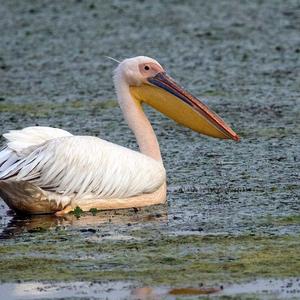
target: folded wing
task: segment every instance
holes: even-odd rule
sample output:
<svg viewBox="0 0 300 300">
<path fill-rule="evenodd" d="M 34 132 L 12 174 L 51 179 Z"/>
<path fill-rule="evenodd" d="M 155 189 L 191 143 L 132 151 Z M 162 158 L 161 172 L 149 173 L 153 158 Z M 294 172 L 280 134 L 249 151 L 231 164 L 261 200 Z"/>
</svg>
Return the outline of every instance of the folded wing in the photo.
<svg viewBox="0 0 300 300">
<path fill-rule="evenodd" d="M 13 150 L 9 144 L 0 154 L 4 151 L 3 156 L 8 155 L 6 151 L 13 151 L 17 156 L 17 160 L 12 163 L 7 164 L 6 168 L 0 172 L 0 180 L 28 181 L 33 184 L 43 189 L 58 193 L 64 195 L 74 195 L 74 197 L 79 197 L 91 194 L 99 198 L 124 198 L 155 191 L 165 180 L 165 171 L 162 164 L 140 153 L 131 150 L 108 142 L 95 137 L 81 136 L 74 136 L 70 135 L 54 138 L 37 145 L 29 145 L 23 148 L 15 146 L 14 149 L 18 149 L 18 152 Z"/>
</svg>

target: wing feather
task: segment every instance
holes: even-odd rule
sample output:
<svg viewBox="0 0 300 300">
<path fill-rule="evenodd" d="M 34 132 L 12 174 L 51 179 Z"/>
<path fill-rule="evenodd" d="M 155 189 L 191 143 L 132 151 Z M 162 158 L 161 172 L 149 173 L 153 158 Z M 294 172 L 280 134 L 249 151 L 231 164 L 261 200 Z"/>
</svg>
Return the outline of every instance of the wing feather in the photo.
<svg viewBox="0 0 300 300">
<path fill-rule="evenodd" d="M 33 151 L 11 166 L 4 172 L 0 174 L 0 179 L 3 179 L 14 176 L 15 180 L 27 180 L 40 187 L 66 195 L 75 195 L 75 197 L 82 197 L 89 194 L 102 198 L 121 198 L 133 196 L 154 191 L 165 181 L 165 171 L 162 164 L 140 153 L 108 142 L 95 137 L 79 136 L 68 136 L 52 139 L 47 141 L 33 149 Z"/>
<path fill-rule="evenodd" d="M 68 136 L 72 136 L 72 134 L 64 130 L 57 128 L 38 126 L 32 127 L 27 127 L 21 130 L 11 130 L 10 132 L 3 134 L 3 137 L 7 139 L 7 144 L 8 148 L 14 151 L 18 154 L 22 152 L 24 149 L 41 144 L 49 140 L 56 138 Z"/>
<path fill-rule="evenodd" d="M 20 171 L 17 167 L 17 162 L 22 160 L 25 157 L 29 155 L 40 145 L 49 140 L 61 137 L 71 136 L 73 135 L 64 130 L 56 128 L 37 126 L 33 127 L 27 127 L 21 130 L 12 130 L 9 132 L 2 135 L 7 141 L 6 145 L 0 152 L 0 178 L 6 174 L 10 173 L 12 177 L 11 171 L 15 171 L 15 173 Z M 28 171 L 27 168 L 24 172 Z"/>
</svg>

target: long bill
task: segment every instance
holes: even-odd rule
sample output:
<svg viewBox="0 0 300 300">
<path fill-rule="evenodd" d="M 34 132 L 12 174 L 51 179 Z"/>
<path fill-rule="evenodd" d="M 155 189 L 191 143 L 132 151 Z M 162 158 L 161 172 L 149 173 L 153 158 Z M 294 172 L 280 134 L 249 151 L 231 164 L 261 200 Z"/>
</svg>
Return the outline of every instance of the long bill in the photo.
<svg viewBox="0 0 300 300">
<path fill-rule="evenodd" d="M 201 101 L 189 93 L 181 87 L 171 78 L 164 72 L 163 72 L 147 79 L 150 84 L 143 84 L 140 86 L 129 87 L 133 96 L 138 100 L 146 103 L 166 115 L 180 124 L 193 130 L 200 133 L 217 138 L 239 140 L 239 136 L 215 113 Z"/>
</svg>

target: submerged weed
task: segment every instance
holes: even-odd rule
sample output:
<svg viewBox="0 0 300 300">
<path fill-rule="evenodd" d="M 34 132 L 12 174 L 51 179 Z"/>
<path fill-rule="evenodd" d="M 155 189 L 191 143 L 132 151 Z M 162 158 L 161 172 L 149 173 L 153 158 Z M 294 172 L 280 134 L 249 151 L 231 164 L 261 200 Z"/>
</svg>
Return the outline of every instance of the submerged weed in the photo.
<svg viewBox="0 0 300 300">
<path fill-rule="evenodd" d="M 98 211 L 96 208 L 92 208 L 88 211 L 91 212 L 94 217 L 97 213 Z"/>
<path fill-rule="evenodd" d="M 83 211 L 79 206 L 75 206 L 77 207 L 70 213 L 75 214 L 73 215 L 77 218 L 80 218 L 83 213 Z"/>
</svg>

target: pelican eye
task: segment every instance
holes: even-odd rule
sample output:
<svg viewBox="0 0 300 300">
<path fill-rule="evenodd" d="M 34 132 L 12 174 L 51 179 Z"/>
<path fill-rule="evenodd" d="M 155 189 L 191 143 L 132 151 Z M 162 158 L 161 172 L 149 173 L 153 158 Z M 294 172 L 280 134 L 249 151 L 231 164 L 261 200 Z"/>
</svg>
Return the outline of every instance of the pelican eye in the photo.
<svg viewBox="0 0 300 300">
<path fill-rule="evenodd" d="M 146 65 L 144 68 L 144 69 L 148 71 L 150 68 L 150 67 Z"/>
</svg>

